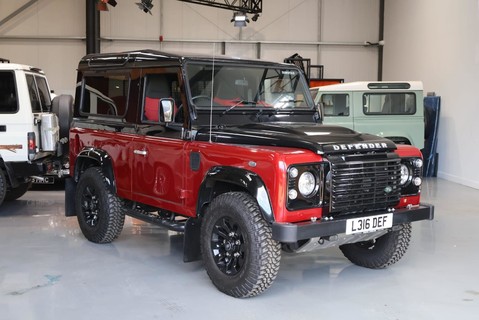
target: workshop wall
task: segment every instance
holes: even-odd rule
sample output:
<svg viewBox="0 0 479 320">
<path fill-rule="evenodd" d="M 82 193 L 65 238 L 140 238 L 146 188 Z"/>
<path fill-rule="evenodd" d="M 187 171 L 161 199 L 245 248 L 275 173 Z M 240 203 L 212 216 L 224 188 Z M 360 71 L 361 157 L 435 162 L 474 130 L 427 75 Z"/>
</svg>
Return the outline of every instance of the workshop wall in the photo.
<svg viewBox="0 0 479 320">
<path fill-rule="evenodd" d="M 478 136 L 477 123 L 479 116 L 476 93 L 479 87 L 479 1 L 421 0 L 423 1 L 407 0 L 398 1 L 386 0 L 385 11 L 384 78 L 390 80 L 423 80 L 425 92 L 434 92 L 441 97 L 438 144 L 439 159 L 438 176 L 456 182 L 479 189 L 479 171 L 476 166 L 479 155 L 479 149 L 475 143 Z"/>
</svg>

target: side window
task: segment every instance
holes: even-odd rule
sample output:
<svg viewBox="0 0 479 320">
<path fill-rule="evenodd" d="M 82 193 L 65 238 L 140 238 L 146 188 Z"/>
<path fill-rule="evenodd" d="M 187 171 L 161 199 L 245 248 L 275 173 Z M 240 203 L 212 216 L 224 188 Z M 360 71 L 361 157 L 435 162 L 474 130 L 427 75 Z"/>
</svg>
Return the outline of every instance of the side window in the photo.
<svg viewBox="0 0 479 320">
<path fill-rule="evenodd" d="M 349 116 L 350 111 L 349 110 L 349 94 L 339 93 L 341 94 L 324 94 L 320 97 L 324 107 L 325 116 Z"/>
<path fill-rule="evenodd" d="M 14 113 L 18 111 L 18 107 L 16 89 L 14 76 L 13 72 L 0 72 L 0 113 Z"/>
<path fill-rule="evenodd" d="M 144 90 L 143 105 L 142 120 L 145 122 L 159 122 L 160 109 L 160 100 L 166 98 L 174 99 L 173 114 L 173 118 L 174 122 L 183 122 L 182 111 L 177 107 L 181 105 L 181 101 L 178 77 L 178 69 L 174 68 L 160 68 L 159 70 L 147 71 L 144 80 Z"/>
<path fill-rule="evenodd" d="M 36 83 L 33 75 L 27 73 L 26 77 L 29 94 L 33 114 L 34 113 L 38 113 L 42 112 L 41 100 L 40 99 L 39 93 L 37 89 Z"/>
<path fill-rule="evenodd" d="M 129 89 L 129 74 L 101 73 L 96 73 L 91 75 L 85 75 L 82 99 L 82 104 L 80 110 L 80 114 L 94 116 L 96 115 L 114 117 L 124 117 L 127 109 L 127 101 Z"/>
<path fill-rule="evenodd" d="M 41 76 L 35 76 L 36 83 L 38 88 L 39 97 L 43 110 L 49 110 L 51 107 L 51 99 L 49 89 L 47 83 L 46 78 Z"/>
<path fill-rule="evenodd" d="M 411 115 L 416 113 L 416 97 L 415 93 L 370 93 L 372 94 L 365 93 L 363 96 L 363 110 L 366 115 Z"/>
</svg>

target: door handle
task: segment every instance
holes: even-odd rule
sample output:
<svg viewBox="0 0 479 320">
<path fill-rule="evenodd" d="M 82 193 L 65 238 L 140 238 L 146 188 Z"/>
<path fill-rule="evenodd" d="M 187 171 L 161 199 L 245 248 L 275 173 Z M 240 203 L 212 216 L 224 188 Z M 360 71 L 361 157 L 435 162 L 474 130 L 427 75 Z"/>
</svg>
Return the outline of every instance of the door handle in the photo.
<svg viewBox="0 0 479 320">
<path fill-rule="evenodd" d="M 134 154 L 138 155 L 147 156 L 148 152 L 145 150 L 134 150 Z"/>
</svg>

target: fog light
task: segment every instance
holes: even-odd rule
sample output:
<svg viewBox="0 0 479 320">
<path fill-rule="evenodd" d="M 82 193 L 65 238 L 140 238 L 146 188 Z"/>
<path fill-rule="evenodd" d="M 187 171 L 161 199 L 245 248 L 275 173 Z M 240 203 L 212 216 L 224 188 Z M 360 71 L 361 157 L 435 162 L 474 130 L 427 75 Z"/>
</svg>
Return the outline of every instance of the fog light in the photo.
<svg viewBox="0 0 479 320">
<path fill-rule="evenodd" d="M 288 191 L 288 198 L 291 200 L 293 200 L 297 198 L 298 194 L 296 190 L 292 189 Z"/>
<path fill-rule="evenodd" d="M 419 177 L 417 177 L 413 179 L 413 184 L 416 186 L 420 186 L 422 183 L 422 179 Z"/>
</svg>

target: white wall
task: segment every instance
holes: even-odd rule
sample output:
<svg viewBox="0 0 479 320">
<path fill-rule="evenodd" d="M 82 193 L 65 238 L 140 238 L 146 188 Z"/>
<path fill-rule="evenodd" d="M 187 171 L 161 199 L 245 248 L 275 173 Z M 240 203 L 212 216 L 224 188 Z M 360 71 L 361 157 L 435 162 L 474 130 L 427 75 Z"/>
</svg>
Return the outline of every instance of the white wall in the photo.
<svg viewBox="0 0 479 320">
<path fill-rule="evenodd" d="M 85 42 L 80 39 L 85 37 L 85 4 L 81 1 L 39 0 L 36 4 L 32 5 L 14 18 L 0 25 L 0 57 L 9 59 L 13 62 L 36 66 L 42 68 L 47 74 L 51 87 L 58 93 L 66 93 L 73 94 L 76 77 L 75 70 L 79 59 L 85 54 Z M 0 0 L 0 22 L 28 1 L 16 1 Z"/>
<path fill-rule="evenodd" d="M 217 55 L 222 52 L 222 42 L 226 55 L 280 61 L 295 53 L 312 60 L 312 64 L 325 64 L 325 78 L 343 78 L 347 81 L 377 79 L 377 49 L 362 47 L 364 41 L 378 42 L 379 0 L 263 0 L 263 13 L 257 22 L 252 22 L 245 28 L 235 28 L 231 22 L 232 11 L 172 0 L 153 0 L 153 15 L 143 13 L 134 3 L 140 0 L 118 0 L 118 5 L 107 12 L 101 12 L 102 52 L 132 50 L 147 48 L 184 53 L 213 53 L 215 47 Z M 8 58 L 15 62 L 34 65 L 45 70 L 51 86 L 58 93 L 73 93 L 75 82 L 75 71 L 78 61 L 85 53 L 85 0 L 40 0 L 9 21 L 0 26 L 0 57 Z M 0 21 L 29 0 L 0 0 Z M 163 43 L 158 42 L 160 34 L 164 39 Z"/>
<path fill-rule="evenodd" d="M 438 176 L 456 182 L 479 189 L 479 168 L 478 164 L 479 154 L 479 137 L 477 129 L 479 116 L 478 99 L 475 94 L 479 91 L 479 2 L 475 0 L 463 0 L 459 1 L 447 0 L 386 0 L 385 12 L 384 80 L 423 80 L 425 92 L 432 91 L 441 96 L 441 109 L 438 144 L 439 160 Z"/>
</svg>

